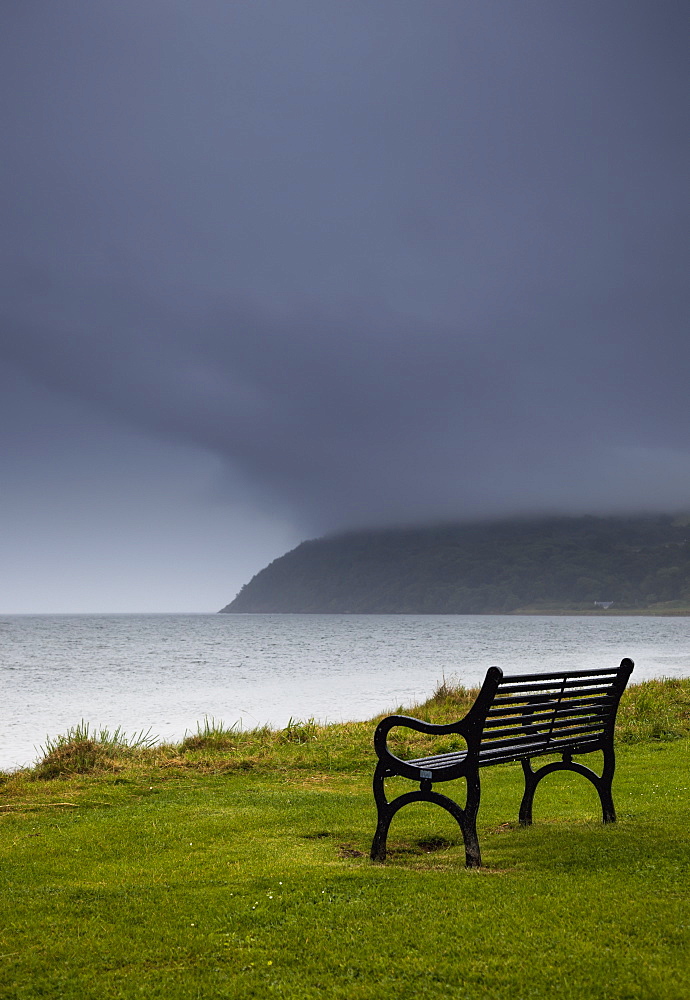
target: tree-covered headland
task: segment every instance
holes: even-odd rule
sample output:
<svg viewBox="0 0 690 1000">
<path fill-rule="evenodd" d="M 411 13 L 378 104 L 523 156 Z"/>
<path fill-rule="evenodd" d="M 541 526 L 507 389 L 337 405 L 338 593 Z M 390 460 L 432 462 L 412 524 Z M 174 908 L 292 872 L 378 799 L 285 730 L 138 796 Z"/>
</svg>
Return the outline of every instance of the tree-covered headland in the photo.
<svg viewBox="0 0 690 1000">
<path fill-rule="evenodd" d="M 351 532 L 307 541 L 271 563 L 246 584 L 223 612 L 286 613 L 426 613 L 438 614 L 577 613 L 690 613 L 690 517 L 656 515 L 617 517 L 558 517 Z"/>
</svg>

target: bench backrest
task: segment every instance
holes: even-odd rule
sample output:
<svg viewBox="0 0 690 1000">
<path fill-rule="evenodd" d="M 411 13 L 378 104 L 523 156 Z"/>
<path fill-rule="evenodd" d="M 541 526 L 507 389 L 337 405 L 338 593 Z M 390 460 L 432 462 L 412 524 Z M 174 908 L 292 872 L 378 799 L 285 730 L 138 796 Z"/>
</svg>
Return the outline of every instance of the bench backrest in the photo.
<svg viewBox="0 0 690 1000">
<path fill-rule="evenodd" d="M 618 668 L 593 670 L 573 670 L 553 673 L 503 676 L 497 667 L 489 671 L 482 694 L 486 694 L 483 705 L 488 706 L 483 717 L 479 747 L 480 762 L 485 764 L 517 760 L 548 753 L 584 753 L 610 746 L 619 702 L 633 668 L 632 660 L 625 658 Z"/>
</svg>

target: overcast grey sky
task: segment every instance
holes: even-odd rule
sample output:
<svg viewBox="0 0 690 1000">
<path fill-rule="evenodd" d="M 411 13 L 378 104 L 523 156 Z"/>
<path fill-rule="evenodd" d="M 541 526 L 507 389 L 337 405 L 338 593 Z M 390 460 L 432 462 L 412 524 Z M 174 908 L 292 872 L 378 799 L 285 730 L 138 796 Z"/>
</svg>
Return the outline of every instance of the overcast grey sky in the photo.
<svg viewBox="0 0 690 1000">
<path fill-rule="evenodd" d="M 303 538 L 340 528 L 533 512 L 598 512 L 690 509 L 688 206 L 688 87 L 690 8 L 685 0 L 347 0 L 117 0 L 25 0 L 3 5 L 0 17 L 2 356 L 0 387 L 2 611 L 213 610 L 225 604 L 254 572 Z"/>
</svg>

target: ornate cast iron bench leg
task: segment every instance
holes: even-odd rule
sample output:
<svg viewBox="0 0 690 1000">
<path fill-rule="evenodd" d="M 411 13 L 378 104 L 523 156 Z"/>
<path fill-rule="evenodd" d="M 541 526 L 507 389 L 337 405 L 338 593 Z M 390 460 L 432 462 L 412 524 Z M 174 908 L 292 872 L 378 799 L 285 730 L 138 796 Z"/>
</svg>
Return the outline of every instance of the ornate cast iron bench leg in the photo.
<svg viewBox="0 0 690 1000">
<path fill-rule="evenodd" d="M 461 824 L 466 852 L 466 867 L 481 867 L 481 856 L 476 826 L 476 821 L 480 803 L 480 782 L 478 772 L 470 774 L 466 777 L 467 786 L 467 796 L 463 819 Z"/>
<path fill-rule="evenodd" d="M 386 857 L 386 843 L 388 830 L 393 814 L 389 812 L 384 785 L 385 769 L 379 764 L 376 769 L 373 781 L 373 791 L 378 815 L 377 826 L 373 840 L 370 856 L 372 860 L 384 861 Z"/>
<path fill-rule="evenodd" d="M 612 784 L 615 768 L 615 753 L 613 747 L 604 750 L 604 765 L 601 777 L 597 786 L 602 807 L 603 819 L 603 823 L 611 823 L 616 822 L 616 814 L 612 796 Z"/>
<path fill-rule="evenodd" d="M 532 824 L 532 810 L 534 795 L 539 779 L 535 777 L 535 773 L 532 768 L 530 759 L 526 759 L 521 762 L 525 781 L 525 789 L 519 811 L 519 823 L 523 826 L 528 826 Z"/>
<path fill-rule="evenodd" d="M 616 815 L 612 797 L 612 782 L 615 769 L 615 754 L 613 748 L 603 750 L 604 764 L 601 776 L 583 765 L 572 760 L 571 754 L 563 753 L 561 762 L 553 762 L 545 765 L 536 771 L 532 769 L 531 760 L 523 760 L 522 765 L 525 781 L 525 789 L 519 811 L 519 821 L 522 826 L 529 826 L 532 822 L 532 810 L 534 795 L 538 784 L 547 774 L 560 770 L 570 770 L 587 778 L 596 788 L 600 799 L 603 823 L 616 823 Z"/>
<path fill-rule="evenodd" d="M 432 790 L 432 781 L 423 779 L 420 783 L 420 790 L 403 794 L 389 803 L 386 798 L 384 784 L 386 769 L 380 765 L 376 768 L 373 783 L 373 789 L 378 815 L 377 828 L 373 839 L 370 856 L 373 861 L 384 861 L 386 857 L 386 844 L 388 831 L 392 819 L 396 812 L 405 805 L 417 801 L 432 802 L 447 810 L 457 821 L 462 831 L 466 858 L 466 867 L 481 867 L 481 856 L 476 827 L 476 819 L 480 802 L 480 785 L 478 773 L 467 777 L 467 799 L 465 809 L 461 808 L 453 799 Z"/>
</svg>

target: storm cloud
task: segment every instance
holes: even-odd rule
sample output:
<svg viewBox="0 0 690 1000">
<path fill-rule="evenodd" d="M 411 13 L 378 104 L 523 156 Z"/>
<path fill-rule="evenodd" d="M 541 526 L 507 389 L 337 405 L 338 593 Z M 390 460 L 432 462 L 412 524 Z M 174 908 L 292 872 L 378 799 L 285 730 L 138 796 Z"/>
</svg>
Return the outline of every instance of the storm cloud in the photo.
<svg viewBox="0 0 690 1000">
<path fill-rule="evenodd" d="M 688 208 L 687 4 L 542 0 L 319 2 L 138 0 L 114 5 L 76 1 L 12 4 L 2 13 L 3 221 L 2 347 L 9 373 L 78 404 L 96 420 L 217 458 L 217 491 L 231 500 L 236 490 L 283 514 L 305 535 L 345 527 L 544 511 L 682 510 L 690 503 Z M 19 439 L 40 433 L 41 420 L 16 430 Z"/>
</svg>

